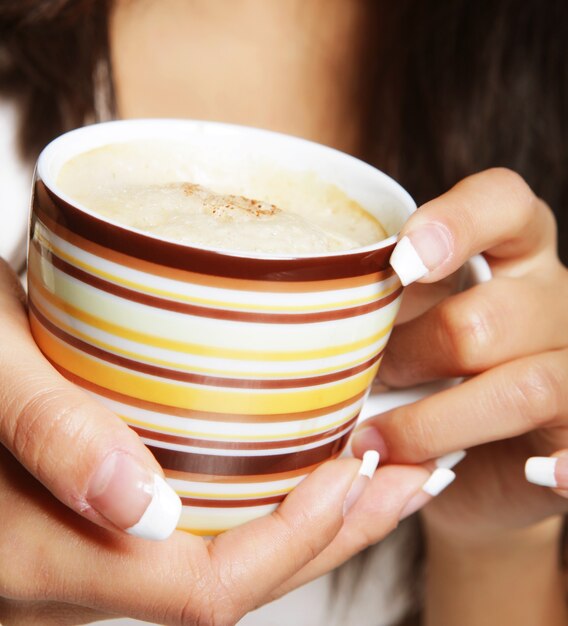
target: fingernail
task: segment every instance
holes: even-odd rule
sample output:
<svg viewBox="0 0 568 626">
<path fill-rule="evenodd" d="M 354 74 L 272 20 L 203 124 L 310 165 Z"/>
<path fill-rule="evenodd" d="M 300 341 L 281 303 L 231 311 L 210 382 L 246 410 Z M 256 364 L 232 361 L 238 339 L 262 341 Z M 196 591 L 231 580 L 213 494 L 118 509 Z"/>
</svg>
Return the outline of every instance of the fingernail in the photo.
<svg viewBox="0 0 568 626">
<path fill-rule="evenodd" d="M 397 274 L 401 282 L 405 286 L 425 276 L 431 271 L 443 264 L 450 256 L 452 252 L 452 239 L 449 231 L 444 225 L 437 223 L 431 223 L 411 231 L 399 240 L 392 253 L 390 263 Z"/>
<path fill-rule="evenodd" d="M 452 483 L 455 479 L 456 475 L 451 469 L 445 468 L 438 468 L 432 473 L 428 479 L 422 486 L 419 492 L 412 497 L 403 509 L 399 517 L 402 520 L 424 507 L 432 498 L 438 495 Z"/>
<path fill-rule="evenodd" d="M 170 536 L 177 524 L 181 513 L 181 501 L 175 492 L 168 484 L 162 476 L 146 468 L 130 455 L 120 452 L 114 452 L 107 457 L 92 477 L 87 495 L 88 502 L 94 509 L 114 525 L 137 537 L 154 540 L 163 540 Z"/>
<path fill-rule="evenodd" d="M 530 457 L 525 464 L 525 474 L 527 481 L 540 486 L 568 488 L 568 458 L 564 457 Z"/>
<path fill-rule="evenodd" d="M 451 469 L 459 463 L 466 457 L 467 453 L 465 450 L 459 450 L 454 452 L 450 453 L 436 459 L 435 464 L 436 468 L 444 468 Z"/>
<path fill-rule="evenodd" d="M 378 429 L 370 425 L 368 426 L 363 426 L 355 430 L 351 439 L 351 447 L 359 454 L 362 452 L 369 450 L 374 450 L 379 452 L 381 458 L 385 459 L 387 456 L 387 447 L 383 438 Z"/>
<path fill-rule="evenodd" d="M 358 473 L 353 482 L 346 496 L 343 507 L 343 515 L 346 516 L 349 511 L 359 499 L 373 476 L 379 463 L 380 455 L 376 450 L 369 450 L 364 453 Z"/>
<path fill-rule="evenodd" d="M 154 540 L 164 540 L 168 538 L 175 529 L 180 518 L 182 507 L 181 500 L 175 492 L 169 485 L 163 477 L 156 473 L 153 476 L 153 490 L 152 497 L 148 506 L 137 523 L 126 529 L 126 533 L 142 538 Z"/>
<path fill-rule="evenodd" d="M 433 497 L 437 496 L 455 480 L 456 475 L 450 468 L 437 468 L 431 475 L 422 487 L 422 491 L 423 491 Z"/>
</svg>

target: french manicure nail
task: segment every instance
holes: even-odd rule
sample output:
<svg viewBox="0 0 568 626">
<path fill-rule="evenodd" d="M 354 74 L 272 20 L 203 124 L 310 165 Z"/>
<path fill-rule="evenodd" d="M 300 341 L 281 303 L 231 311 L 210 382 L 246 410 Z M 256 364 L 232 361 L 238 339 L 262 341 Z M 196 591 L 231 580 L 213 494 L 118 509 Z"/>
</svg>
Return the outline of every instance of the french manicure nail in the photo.
<svg viewBox="0 0 568 626">
<path fill-rule="evenodd" d="M 433 497 L 437 496 L 455 480 L 456 475 L 450 468 L 437 468 L 431 475 L 422 487 L 423 491 Z"/>
<path fill-rule="evenodd" d="M 465 450 L 459 450 L 454 452 L 449 453 L 436 459 L 435 464 L 436 468 L 444 468 L 451 469 L 459 463 L 466 457 L 467 453 Z"/>
<path fill-rule="evenodd" d="M 403 509 L 399 517 L 400 520 L 403 520 L 422 508 L 434 497 L 438 495 L 452 483 L 455 479 L 456 475 L 451 469 L 445 468 L 437 468 L 430 476 L 427 481 L 423 484 L 421 488 L 409 501 Z"/>
<path fill-rule="evenodd" d="M 175 492 L 168 484 L 163 477 L 145 467 L 129 454 L 115 451 L 106 458 L 91 479 L 86 499 L 94 509 L 109 521 L 129 534 L 146 539 L 159 540 L 166 539 L 175 529 L 181 513 L 181 501 Z"/>
<path fill-rule="evenodd" d="M 346 496 L 343 507 L 343 515 L 345 516 L 353 506 L 359 499 L 373 476 L 379 463 L 380 457 L 379 453 L 375 450 L 369 450 L 364 453 L 358 473 L 353 482 Z"/>
<path fill-rule="evenodd" d="M 148 506 L 137 523 L 126 529 L 126 532 L 131 535 L 147 539 L 156 540 L 164 540 L 168 538 L 175 529 L 180 518 L 182 507 L 181 500 L 175 492 L 169 485 L 163 477 L 156 473 L 153 476 L 153 489 L 152 498 Z"/>
<path fill-rule="evenodd" d="M 562 457 L 532 457 L 528 459 L 525 465 L 525 476 L 528 481 L 537 485 L 556 488 L 559 487 L 563 489 L 568 488 L 568 458 Z"/>
<path fill-rule="evenodd" d="M 401 282 L 405 286 L 422 278 L 441 265 L 450 257 L 452 252 L 451 235 L 447 228 L 443 225 L 438 223 L 430 223 L 417 228 L 401 238 L 392 252 L 390 263 L 397 274 Z"/>
</svg>

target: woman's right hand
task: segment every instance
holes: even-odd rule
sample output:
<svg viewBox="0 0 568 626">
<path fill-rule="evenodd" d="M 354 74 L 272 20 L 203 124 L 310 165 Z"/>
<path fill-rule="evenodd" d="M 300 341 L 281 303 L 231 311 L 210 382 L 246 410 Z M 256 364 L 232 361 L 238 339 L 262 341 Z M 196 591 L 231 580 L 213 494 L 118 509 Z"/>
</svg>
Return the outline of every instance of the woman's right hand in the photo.
<svg viewBox="0 0 568 626">
<path fill-rule="evenodd" d="M 351 458 L 326 463 L 305 479 L 272 515 L 251 522 L 209 541 L 183 532 L 174 532 L 168 540 L 149 542 L 120 531 L 136 522 L 121 505 L 145 504 L 140 483 L 145 476 L 162 471 L 139 439 L 122 421 L 59 375 L 42 356 L 29 333 L 24 296 L 16 276 L 4 265 L 0 265 L 0 439 L 5 448 L 0 445 L 0 599 L 0 623 L 12 625 L 83 623 L 113 613 L 165 624 L 222 626 L 235 623 L 246 612 L 336 566 L 367 545 L 378 540 L 395 527 L 409 501 L 417 495 L 422 504 L 425 500 L 420 488 L 430 474 L 425 468 L 388 466 L 379 470 L 344 520 L 344 501 L 358 476 L 359 462 Z M 91 502 L 92 485 L 105 461 L 116 453 L 141 467 L 140 474 L 124 471 L 125 463 L 110 463 L 116 474 L 104 469 L 106 486 Z"/>
</svg>

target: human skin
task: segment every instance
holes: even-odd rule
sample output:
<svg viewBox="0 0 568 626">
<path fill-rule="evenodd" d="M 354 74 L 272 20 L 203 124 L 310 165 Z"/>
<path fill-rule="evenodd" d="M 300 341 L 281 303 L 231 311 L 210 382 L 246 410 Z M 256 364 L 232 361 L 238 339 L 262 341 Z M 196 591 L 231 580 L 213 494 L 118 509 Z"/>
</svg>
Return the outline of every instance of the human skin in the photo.
<svg viewBox="0 0 568 626">
<path fill-rule="evenodd" d="M 370 542 L 378 540 L 396 526 L 404 502 L 412 497 L 429 476 L 424 468 L 384 467 L 369 484 L 363 496 L 343 519 L 343 502 L 358 468 L 357 460 L 348 459 L 322 465 L 290 495 L 276 513 L 225 533 L 211 542 L 184 532 L 176 532 L 166 541 L 150 542 L 92 524 L 55 499 L 32 478 L 13 457 L 4 453 L 0 459 L 0 508 L 3 522 L 0 531 L 0 622 L 6 626 L 86 623 L 114 615 L 125 615 L 160 624 L 190 626 L 228 626 L 237 622 L 244 613 L 337 565 Z"/>
<path fill-rule="evenodd" d="M 2 364 L 9 364 L 12 376 L 4 376 L 0 385 L 4 445 L 69 508 L 63 507 L 8 457 L 2 459 L 2 510 L 11 515 L 0 536 L 1 561 L 17 564 L 1 575 L 0 594 L 12 599 L 1 606 L 7 623 L 46 623 L 46 615 L 55 608 L 76 624 L 78 610 L 85 621 L 104 613 L 127 614 L 166 624 L 229 624 L 250 609 L 334 567 L 396 526 L 401 512 L 429 474 L 423 467 L 391 465 L 380 469 L 343 524 L 341 506 L 357 468 L 355 461 L 328 464 L 297 489 L 277 515 L 230 532 L 211 544 L 176 531 L 168 541 L 153 545 L 118 533 L 88 507 L 78 511 L 101 528 L 81 519 L 75 512 L 91 472 L 113 436 L 152 464 L 116 421 L 53 375 L 31 341 L 15 284 L 4 269 Z M 464 181 L 449 194 L 420 209 L 405 230 L 407 234 L 430 222 L 446 224 L 452 247 L 448 260 L 430 269 L 426 284 L 446 278 L 474 253 L 487 249 L 496 280 L 444 301 L 429 312 L 397 328 L 382 367 L 383 380 L 396 387 L 448 375 L 482 374 L 459 387 L 377 419 L 379 442 L 391 462 L 419 463 L 456 449 L 530 434 L 472 452 L 459 468 L 459 481 L 425 515 L 430 555 L 445 555 L 448 540 L 453 554 L 482 569 L 492 551 L 470 550 L 477 541 L 488 548 L 520 526 L 530 528 L 539 520 L 565 511 L 565 499 L 525 483 L 520 468 L 527 455 L 546 454 L 562 447 L 562 419 L 567 417 L 565 339 L 556 329 L 566 328 L 566 271 L 556 260 L 552 215 L 515 174 L 498 169 Z M 325 10 L 324 3 L 313 3 L 311 12 L 298 22 L 299 3 L 146 1 L 119 3 L 112 24 L 112 45 L 120 117 L 180 115 L 256 125 L 304 136 L 356 154 L 361 152 L 364 116 L 358 100 L 362 77 L 353 69 L 365 64 L 367 50 L 350 44 L 365 22 L 362 4 L 337 3 L 337 11 Z M 431 624 L 452 623 L 448 594 L 434 584 L 426 603 Z M 69 405 L 78 409 L 57 422 L 81 428 L 42 430 L 40 420 L 19 421 L 19 417 L 56 414 Z M 546 604 L 562 612 L 560 571 L 552 569 Z M 444 581 L 449 560 L 433 557 L 430 582 Z M 544 533 L 549 551 L 558 548 L 558 526 L 549 526 Z M 457 578 L 461 609 L 476 599 Z M 541 606 L 544 600 L 536 585 L 521 600 Z M 497 332 L 484 346 L 470 345 L 486 336 L 478 330 Z M 355 447 L 360 453 L 373 435 L 369 428 Z M 514 552 L 522 558 L 529 543 L 518 538 Z M 504 593 L 495 599 L 506 613 L 510 598 Z M 506 560 L 507 572 L 518 567 L 519 560 Z M 554 423 L 546 401 L 554 399 Z M 321 45 L 313 47 L 313 34 L 319 33 Z M 11 367 L 25 356 L 21 369 Z M 468 362 L 482 354 L 484 362 Z"/>
<path fill-rule="evenodd" d="M 559 559 L 561 525 L 541 523 L 567 513 L 568 507 L 565 492 L 538 487 L 526 482 L 522 466 L 530 456 L 545 456 L 567 447 L 568 387 L 568 273 L 556 257 L 556 230 L 551 211 L 518 176 L 506 170 L 491 170 L 466 179 L 449 192 L 422 207 L 405 226 L 402 233 L 416 238 L 420 230 L 437 223 L 449 233 L 445 259 L 423 281 L 433 281 L 461 265 L 463 249 L 470 254 L 484 249 L 495 277 L 489 282 L 444 300 L 421 316 L 401 324 L 394 332 L 380 374 L 383 381 L 394 387 L 416 384 L 444 376 L 468 377 L 460 386 L 376 417 L 357 433 L 352 444 L 358 454 L 370 445 L 395 463 L 416 462 L 455 449 L 472 448 L 460 467 L 455 485 L 423 511 L 429 559 L 428 575 L 427 624 L 452 624 L 460 612 L 470 617 L 462 624 L 500 624 L 504 614 L 515 624 L 565 624 L 564 584 Z M 490 594 L 495 610 L 474 600 L 491 588 L 503 592 Z M 512 577 L 518 590 L 513 602 L 506 584 Z M 440 594 L 440 580 L 452 578 L 453 587 Z M 526 567 L 538 552 L 538 566 Z M 486 220 L 491 228 L 478 227 Z M 543 580 L 549 583 L 543 593 Z"/>
</svg>

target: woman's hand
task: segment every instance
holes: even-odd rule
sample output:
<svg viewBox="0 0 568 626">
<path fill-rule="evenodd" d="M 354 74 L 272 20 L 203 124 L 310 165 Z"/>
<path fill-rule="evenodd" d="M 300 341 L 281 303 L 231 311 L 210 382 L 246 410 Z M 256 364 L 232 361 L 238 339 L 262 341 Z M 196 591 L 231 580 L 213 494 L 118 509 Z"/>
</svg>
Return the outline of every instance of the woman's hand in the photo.
<svg viewBox="0 0 568 626">
<path fill-rule="evenodd" d="M 45 359 L 31 337 L 25 306 L 25 296 L 17 278 L 4 263 L 0 263 L 0 441 L 26 469 L 48 488 L 58 499 L 79 514 L 106 528 L 121 529 L 144 538 L 163 539 L 174 531 L 181 509 L 181 501 L 165 481 L 161 468 L 136 434 L 111 412 L 98 404 L 88 395 L 63 378 Z"/>
<path fill-rule="evenodd" d="M 568 501 L 549 490 L 527 483 L 522 468 L 530 456 L 545 456 L 568 447 L 568 272 L 557 258 L 555 221 L 549 208 L 537 198 L 519 176 L 507 170 L 495 169 L 471 176 L 440 197 L 423 206 L 406 224 L 403 244 L 393 255 L 393 266 L 404 277 L 428 283 L 441 280 L 457 270 L 470 256 L 483 251 L 494 273 L 494 279 L 446 299 L 395 329 L 380 371 L 381 379 L 391 387 L 405 387 L 444 377 L 466 376 L 464 383 L 410 405 L 387 412 L 366 423 L 358 432 L 353 443 L 356 454 L 370 447 L 380 450 L 384 459 L 398 463 L 418 463 L 454 450 L 475 447 L 458 470 L 456 485 L 426 511 L 426 523 L 458 541 L 477 541 L 500 535 L 505 530 L 527 526 L 549 516 L 568 511 Z M 415 285 L 419 292 L 426 285 Z"/>
<path fill-rule="evenodd" d="M 110 615 L 125 615 L 165 624 L 223 626 L 235 623 L 246 612 L 339 565 L 357 551 L 378 540 L 395 527 L 407 508 L 423 504 L 429 497 L 421 488 L 431 473 L 423 467 L 393 466 L 378 469 L 373 480 L 358 475 L 360 464 L 355 458 L 325 463 L 300 484 L 275 513 L 228 532 L 211 541 L 177 531 L 164 541 L 147 541 L 120 531 L 136 523 L 121 507 L 124 499 L 146 506 L 139 483 L 145 476 L 162 475 L 159 466 L 135 434 L 118 418 L 61 377 L 42 356 L 29 333 L 23 293 L 17 279 L 4 264 L 0 266 L 0 462 L 0 622 L 9 625 L 82 623 Z M 116 453 L 141 467 L 140 473 L 125 471 L 125 462 L 113 463 L 105 479 L 106 487 L 90 499 L 93 481 L 108 457 Z M 343 509 L 346 502 L 351 505 L 346 515 Z"/>
<path fill-rule="evenodd" d="M 380 539 L 396 526 L 408 501 L 417 496 L 423 502 L 422 484 L 428 479 L 429 472 L 421 467 L 391 466 L 379 469 L 364 491 L 343 520 L 343 504 L 359 466 L 354 458 L 331 462 L 320 467 L 291 493 L 275 514 L 232 530 L 210 541 L 177 530 L 167 541 L 150 542 L 95 526 L 58 502 L 8 452 L 0 450 L 0 622 L 9 626 L 46 626 L 84 623 L 116 615 L 125 615 L 162 624 L 224 626 L 235 624 L 246 612 L 337 566 L 359 550 Z"/>
<path fill-rule="evenodd" d="M 0 595 L 11 601 L 0 605 L 0 623 L 17 624 L 16 618 L 8 618 L 19 611 L 22 615 L 21 624 L 45 624 L 56 602 L 60 619 L 70 611 L 76 620 L 79 612 L 92 619 L 91 611 L 79 611 L 77 605 L 106 613 L 123 614 L 165 624 L 191 624 L 226 625 L 235 623 L 245 612 L 262 603 L 272 590 L 295 573 L 323 549 L 337 533 L 342 523 L 341 506 L 357 469 L 355 460 L 326 465 L 304 482 L 276 513 L 208 542 L 186 533 L 176 532 L 165 542 L 150 542 L 97 527 L 61 505 L 26 472 L 5 450 L 0 463 L 0 508 L 2 518 L 0 526 Z M 41 601 L 46 601 L 44 615 L 34 622 L 31 617 Z M 310 508 L 308 502 L 318 502 Z"/>
</svg>

